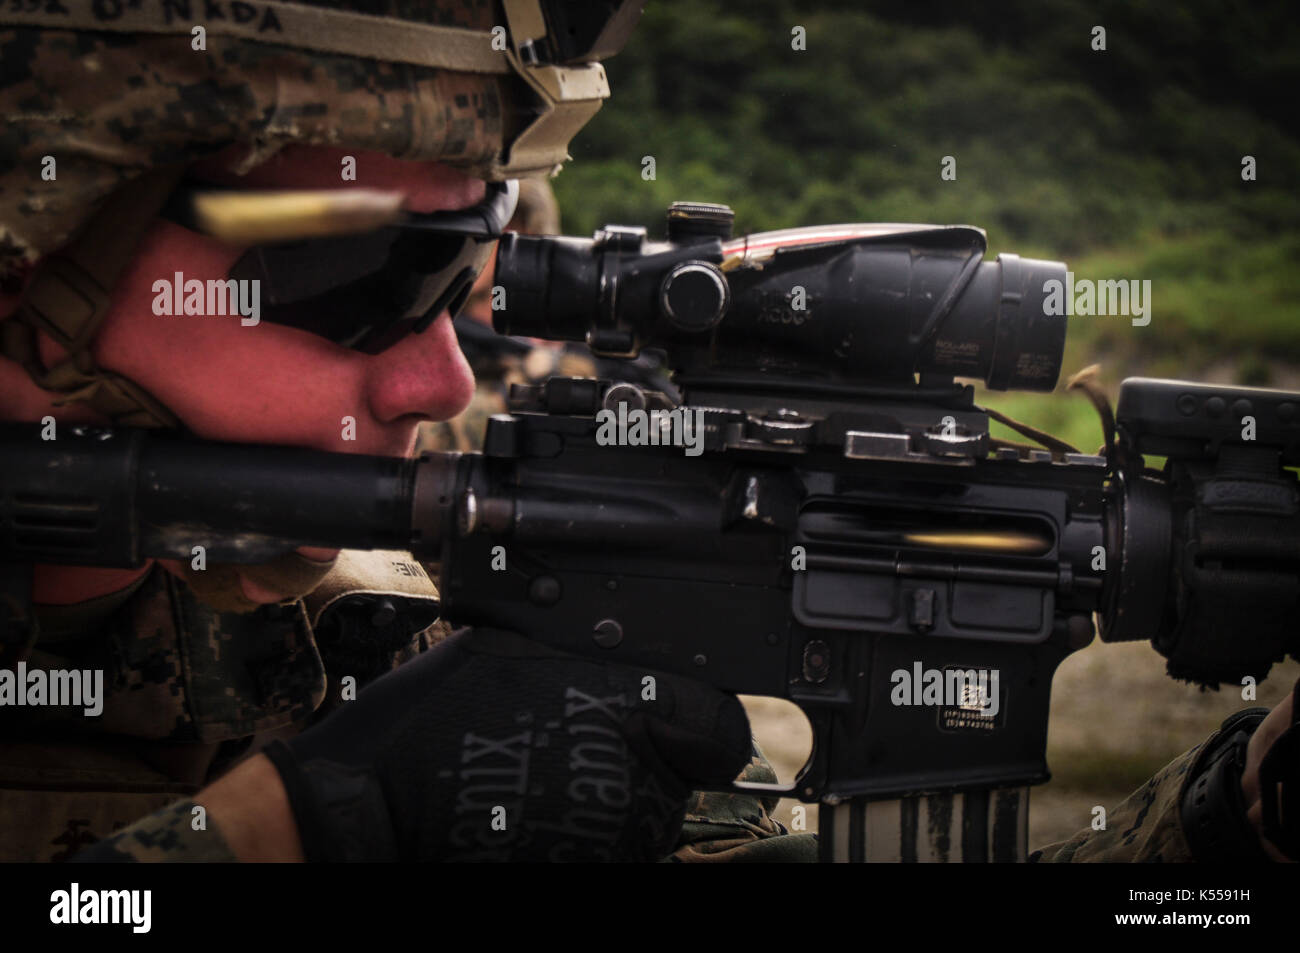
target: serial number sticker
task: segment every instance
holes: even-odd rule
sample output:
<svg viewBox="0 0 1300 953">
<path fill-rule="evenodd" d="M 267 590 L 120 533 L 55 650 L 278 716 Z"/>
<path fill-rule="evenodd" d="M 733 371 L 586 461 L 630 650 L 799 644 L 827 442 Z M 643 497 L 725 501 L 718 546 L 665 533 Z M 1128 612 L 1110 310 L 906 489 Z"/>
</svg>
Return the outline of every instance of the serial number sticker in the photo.
<svg viewBox="0 0 1300 953">
<path fill-rule="evenodd" d="M 997 678 L 989 678 L 986 670 L 967 669 L 960 666 L 944 666 L 943 671 L 945 684 L 962 672 L 965 677 L 958 680 L 959 688 L 954 705 L 942 705 L 938 711 L 938 727 L 940 731 L 957 732 L 982 732 L 998 730 L 1005 725 L 1006 692 L 1001 687 Z"/>
</svg>

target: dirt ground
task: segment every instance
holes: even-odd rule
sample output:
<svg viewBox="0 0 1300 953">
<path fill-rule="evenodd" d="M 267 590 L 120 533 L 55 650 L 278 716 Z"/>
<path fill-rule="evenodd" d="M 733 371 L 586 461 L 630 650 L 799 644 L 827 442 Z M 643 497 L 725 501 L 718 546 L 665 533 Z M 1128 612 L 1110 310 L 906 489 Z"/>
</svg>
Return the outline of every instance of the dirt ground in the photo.
<svg viewBox="0 0 1300 953">
<path fill-rule="evenodd" d="M 1047 756 L 1052 781 L 1030 790 L 1030 849 L 1064 839 L 1090 823 L 1095 804 L 1111 809 L 1166 763 L 1207 737 L 1227 715 L 1250 706 L 1273 706 L 1289 692 L 1300 673 L 1300 664 L 1293 661 L 1274 666 L 1268 678 L 1258 686 L 1258 700 L 1242 701 L 1240 688 L 1224 687 L 1213 693 L 1168 678 L 1164 661 L 1147 642 L 1103 644 L 1099 639 L 1066 659 L 1058 670 L 1053 685 Z M 744 697 L 756 737 L 784 782 L 794 778 L 811 745 L 811 730 L 802 714 L 791 704 L 768 698 Z M 791 809 L 798 801 L 782 800 L 776 817 L 789 828 L 794 819 Z M 807 806 L 807 830 L 816 831 L 816 806 Z"/>
</svg>

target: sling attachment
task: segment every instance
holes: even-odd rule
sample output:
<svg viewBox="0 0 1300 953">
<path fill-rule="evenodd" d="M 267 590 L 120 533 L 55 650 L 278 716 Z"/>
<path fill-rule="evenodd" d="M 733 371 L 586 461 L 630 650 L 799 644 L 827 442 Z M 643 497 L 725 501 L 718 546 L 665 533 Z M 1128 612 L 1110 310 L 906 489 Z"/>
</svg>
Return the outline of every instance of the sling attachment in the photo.
<svg viewBox="0 0 1300 953">
<path fill-rule="evenodd" d="M 1093 405 L 1099 415 L 1103 431 L 1104 443 L 1100 451 L 1105 455 L 1108 465 L 1112 471 L 1129 468 L 1131 462 L 1124 446 L 1116 441 L 1116 418 L 1108 397 L 1101 385 L 1099 379 L 1101 368 L 1099 364 L 1093 364 L 1074 374 L 1067 383 L 1067 391 L 1080 391 Z"/>
</svg>

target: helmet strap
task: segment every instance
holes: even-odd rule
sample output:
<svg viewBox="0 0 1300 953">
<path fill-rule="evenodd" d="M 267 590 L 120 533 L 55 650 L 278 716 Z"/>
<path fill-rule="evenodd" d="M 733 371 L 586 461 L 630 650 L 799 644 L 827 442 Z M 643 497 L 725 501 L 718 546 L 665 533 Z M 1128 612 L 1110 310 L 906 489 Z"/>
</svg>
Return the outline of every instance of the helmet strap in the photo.
<svg viewBox="0 0 1300 953">
<path fill-rule="evenodd" d="M 149 227 L 180 179 L 185 167 L 179 163 L 145 173 L 116 190 L 70 243 L 38 264 L 14 315 L 0 325 L 0 353 L 23 366 L 36 386 L 60 395 L 55 404 L 85 403 L 120 426 L 179 428 L 176 416 L 145 389 L 130 379 L 98 366 L 91 349 L 92 341 L 111 305 L 111 293 Z M 39 333 L 45 333 L 68 353 L 65 358 L 50 368 L 45 366 L 39 351 Z"/>
</svg>

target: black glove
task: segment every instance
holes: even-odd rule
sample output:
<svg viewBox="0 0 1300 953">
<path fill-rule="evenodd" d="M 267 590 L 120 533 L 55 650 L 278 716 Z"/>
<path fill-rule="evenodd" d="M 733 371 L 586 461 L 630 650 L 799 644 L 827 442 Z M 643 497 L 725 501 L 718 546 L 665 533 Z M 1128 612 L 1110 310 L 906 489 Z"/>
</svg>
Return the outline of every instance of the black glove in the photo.
<svg viewBox="0 0 1300 953">
<path fill-rule="evenodd" d="M 732 697 L 691 679 L 579 659 L 503 631 L 480 629 L 459 633 L 377 681 L 304 734 L 265 749 L 284 781 L 307 860 L 603 860 L 652 861 L 667 856 L 674 848 L 691 790 L 732 781 L 751 757 L 751 735 L 742 706 Z M 653 675 L 653 701 L 646 682 Z"/>
</svg>

